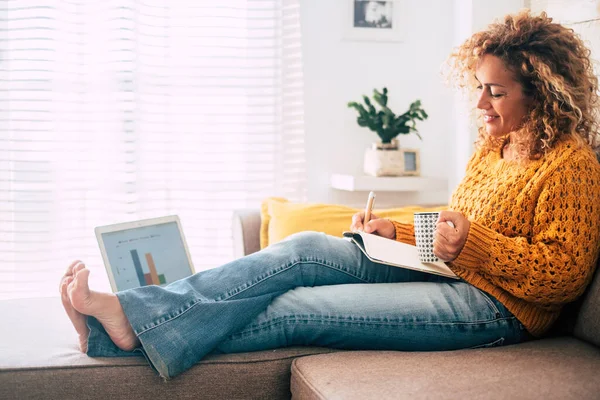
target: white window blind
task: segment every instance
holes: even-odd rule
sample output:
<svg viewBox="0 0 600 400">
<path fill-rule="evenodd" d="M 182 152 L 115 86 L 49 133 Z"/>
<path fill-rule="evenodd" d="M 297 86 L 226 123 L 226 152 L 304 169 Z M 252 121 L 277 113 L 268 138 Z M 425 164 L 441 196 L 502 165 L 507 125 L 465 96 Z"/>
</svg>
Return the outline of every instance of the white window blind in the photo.
<svg viewBox="0 0 600 400">
<path fill-rule="evenodd" d="M 217 266 L 232 259 L 231 218 L 233 209 L 258 207 L 264 197 L 275 195 L 303 201 L 306 191 L 303 122 L 301 44 L 298 0 L 170 0 L 70 0 L 66 1 L 0 0 L 0 299 L 57 295 L 58 281 L 70 261 L 82 258 L 92 270 L 91 287 L 101 290 L 110 290 L 93 231 L 95 226 L 172 214 L 179 214 L 197 272 Z"/>
</svg>

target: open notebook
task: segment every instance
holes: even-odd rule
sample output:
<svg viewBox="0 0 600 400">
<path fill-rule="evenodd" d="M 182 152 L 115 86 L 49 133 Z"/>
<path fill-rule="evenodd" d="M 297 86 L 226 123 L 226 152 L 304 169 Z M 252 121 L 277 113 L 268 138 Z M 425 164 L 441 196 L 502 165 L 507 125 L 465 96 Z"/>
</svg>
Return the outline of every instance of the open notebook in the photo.
<svg viewBox="0 0 600 400">
<path fill-rule="evenodd" d="M 459 279 L 443 262 L 427 263 L 422 263 L 419 258 L 416 246 L 411 245 L 363 232 L 344 232 L 343 236 L 347 239 L 355 243 L 368 258 L 372 261 L 398 267 L 410 269 L 452 278 Z"/>
</svg>

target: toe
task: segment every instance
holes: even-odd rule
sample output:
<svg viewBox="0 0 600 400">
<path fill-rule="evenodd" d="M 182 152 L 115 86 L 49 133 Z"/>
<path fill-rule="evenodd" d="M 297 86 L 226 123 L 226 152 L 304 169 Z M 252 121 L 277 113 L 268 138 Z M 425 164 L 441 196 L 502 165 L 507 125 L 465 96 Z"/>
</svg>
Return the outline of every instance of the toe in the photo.
<svg viewBox="0 0 600 400">
<path fill-rule="evenodd" d="M 87 290 L 89 289 L 88 284 L 89 277 L 90 273 L 90 270 L 86 268 L 83 264 L 80 264 L 82 267 L 77 270 L 75 274 L 76 281 L 78 286 L 83 286 Z"/>
<path fill-rule="evenodd" d="M 64 275 L 61 279 L 59 283 L 59 293 L 62 295 L 66 294 L 66 289 L 69 283 L 72 282 L 72 281 L 74 277 L 71 275 Z"/>
<path fill-rule="evenodd" d="M 73 273 L 74 268 L 78 266 L 79 264 L 83 264 L 83 262 L 79 260 L 75 260 L 70 264 L 65 272 L 65 276 L 69 276 L 74 274 Z"/>
<path fill-rule="evenodd" d="M 78 273 L 86 268 L 85 264 L 82 262 L 80 262 L 73 266 L 72 273 L 73 275 L 77 275 Z"/>
<path fill-rule="evenodd" d="M 67 298 L 68 300 L 68 285 L 72 282 L 74 278 L 73 276 L 68 276 L 70 277 L 64 277 L 61 281 L 59 288 L 60 293 L 62 298 Z"/>
<path fill-rule="evenodd" d="M 67 313 L 70 313 L 73 308 L 70 299 L 68 295 L 68 285 L 72 282 L 73 278 L 69 277 L 62 280 L 60 287 L 61 301 Z"/>
<path fill-rule="evenodd" d="M 79 347 L 82 352 L 87 352 L 87 347 L 89 332 L 89 328 L 87 327 L 86 318 L 83 314 L 79 313 L 73 306 L 69 297 L 68 292 L 69 285 L 73 283 L 74 277 L 71 276 L 64 279 L 61 285 L 61 298 L 63 306 L 78 335 Z"/>
<path fill-rule="evenodd" d="M 65 273 L 61 278 L 59 285 L 59 292 L 62 293 L 63 287 L 63 285 L 65 281 L 68 277 L 72 277 L 74 272 L 74 268 L 83 262 L 76 260 L 70 264 L 65 272 Z"/>
<path fill-rule="evenodd" d="M 81 313 L 89 315 L 88 307 L 90 303 L 90 292 L 88 284 L 88 280 L 90 272 L 87 268 L 81 268 L 80 270 L 76 271 L 73 279 L 67 286 L 67 294 L 73 308 Z"/>
</svg>

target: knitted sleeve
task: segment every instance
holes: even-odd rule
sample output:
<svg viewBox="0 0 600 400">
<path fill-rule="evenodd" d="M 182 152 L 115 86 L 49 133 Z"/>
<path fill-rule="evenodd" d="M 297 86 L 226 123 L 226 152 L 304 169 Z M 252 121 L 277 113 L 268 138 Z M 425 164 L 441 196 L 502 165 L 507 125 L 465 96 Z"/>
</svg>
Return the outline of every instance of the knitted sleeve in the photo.
<svg viewBox="0 0 600 400">
<path fill-rule="evenodd" d="M 401 223 L 393 220 L 389 220 L 394 224 L 396 235 L 394 240 L 398 241 L 413 245 L 417 245 L 416 244 L 414 233 L 414 224 L 409 224 Z"/>
<path fill-rule="evenodd" d="M 475 270 L 482 274 L 492 283 L 517 297 L 533 303 L 544 304 L 561 304 L 575 300 L 583 291 L 592 276 L 594 263 L 598 255 L 600 239 L 600 169 L 596 160 L 581 159 L 562 164 L 554 170 L 541 190 L 535 207 L 534 230 L 532 237 L 507 237 L 473 221 L 465 245 L 459 256 L 450 265 Z"/>
</svg>

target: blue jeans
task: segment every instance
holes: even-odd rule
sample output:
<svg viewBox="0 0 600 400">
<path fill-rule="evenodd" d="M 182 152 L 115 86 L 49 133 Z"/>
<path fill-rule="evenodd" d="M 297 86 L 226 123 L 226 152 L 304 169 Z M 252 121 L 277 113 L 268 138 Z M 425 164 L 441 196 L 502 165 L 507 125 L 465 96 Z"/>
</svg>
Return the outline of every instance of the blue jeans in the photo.
<svg viewBox="0 0 600 400">
<path fill-rule="evenodd" d="M 302 232 L 259 252 L 234 261 L 218 268 L 201 272 L 164 287 L 148 286 L 116 293 L 124 311 L 142 345 L 140 350 L 163 378 L 170 378 L 188 369 L 210 352 L 237 352 L 254 351 L 296 345 L 311 345 L 347 349 L 384 349 L 410 351 L 448 350 L 502 345 L 523 342 L 527 334 L 520 322 L 496 299 L 465 282 L 371 262 L 350 241 L 314 232 Z M 115 346 L 97 320 L 89 316 L 90 334 L 88 346 L 88 356 L 119 356 L 136 354 L 122 351 Z"/>
</svg>

